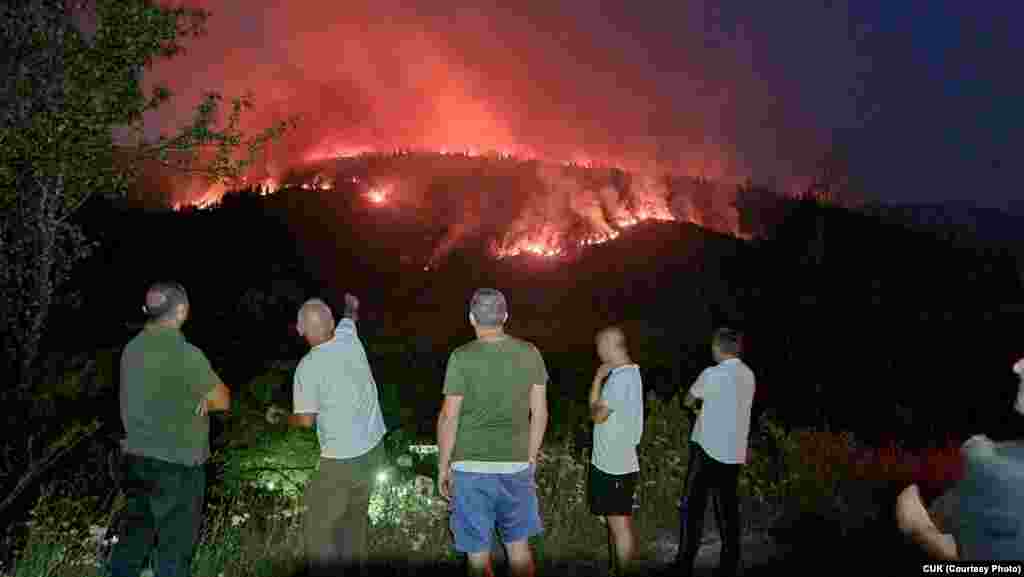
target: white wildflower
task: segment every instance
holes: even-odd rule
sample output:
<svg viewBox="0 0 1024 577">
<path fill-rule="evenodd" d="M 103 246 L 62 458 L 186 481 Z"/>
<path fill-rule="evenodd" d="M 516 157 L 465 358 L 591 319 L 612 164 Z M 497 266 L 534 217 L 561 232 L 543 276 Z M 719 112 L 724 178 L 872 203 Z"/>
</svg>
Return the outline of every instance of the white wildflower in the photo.
<svg viewBox="0 0 1024 577">
<path fill-rule="evenodd" d="M 411 455 L 400 455 L 397 460 L 397 466 L 404 468 L 411 468 L 413 464 Z"/>
</svg>

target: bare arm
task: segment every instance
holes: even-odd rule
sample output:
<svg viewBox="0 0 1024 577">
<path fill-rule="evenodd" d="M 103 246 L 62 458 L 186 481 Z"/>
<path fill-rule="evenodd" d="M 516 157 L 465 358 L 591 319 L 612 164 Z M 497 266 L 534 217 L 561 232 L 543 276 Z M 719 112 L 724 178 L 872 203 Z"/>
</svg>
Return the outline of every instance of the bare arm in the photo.
<svg viewBox="0 0 1024 577">
<path fill-rule="evenodd" d="M 942 532 L 932 519 L 924 505 L 917 484 L 911 484 L 901 492 L 897 499 L 896 516 L 897 523 L 901 531 L 912 538 L 923 549 L 934 558 L 945 560 L 958 560 L 957 545 L 952 535 Z"/>
<path fill-rule="evenodd" d="M 439 454 L 438 466 L 440 471 L 447 472 L 450 467 L 452 454 L 456 437 L 463 396 L 446 395 L 437 421 L 437 434 Z"/>
<path fill-rule="evenodd" d="M 598 370 L 593 380 L 589 396 L 590 415 L 593 422 L 600 424 L 606 422 L 612 410 L 608 407 L 607 403 L 600 400 L 602 389 L 602 383 L 607 376 L 609 371 L 603 364 Z"/>
<path fill-rule="evenodd" d="M 536 463 L 538 453 L 542 445 L 548 421 L 548 411 L 546 393 L 546 385 L 542 384 L 536 384 L 531 387 L 530 396 L 529 452 L 528 455 L 529 462 Z"/>
<path fill-rule="evenodd" d="M 683 402 L 683 406 L 692 410 L 696 409 L 697 403 L 705 397 L 706 389 L 709 385 L 711 380 L 711 374 L 708 369 L 700 374 L 687 393 Z"/>
<path fill-rule="evenodd" d="M 316 419 L 316 413 L 304 413 L 300 414 L 292 413 L 288 415 L 287 421 L 287 425 L 291 427 L 304 428 L 311 428 L 315 425 Z"/>
</svg>

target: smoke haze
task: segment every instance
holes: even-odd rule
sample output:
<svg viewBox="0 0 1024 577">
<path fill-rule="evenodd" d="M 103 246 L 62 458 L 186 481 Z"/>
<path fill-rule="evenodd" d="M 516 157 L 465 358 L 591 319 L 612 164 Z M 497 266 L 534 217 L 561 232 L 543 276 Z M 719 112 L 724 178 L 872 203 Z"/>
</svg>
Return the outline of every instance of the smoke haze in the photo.
<svg viewBox="0 0 1024 577">
<path fill-rule="evenodd" d="M 847 15 L 842 5 L 801 9 L 816 19 L 816 27 L 807 31 L 764 8 L 710 8 L 703 2 L 653 3 L 549 2 L 533 1 L 487 5 L 446 0 L 420 1 L 331 2 L 246 0 L 190 1 L 186 4 L 211 10 L 207 36 L 189 42 L 186 55 L 156 65 L 146 80 L 168 84 L 176 96 L 168 108 L 147 119 L 147 133 L 167 132 L 187 120 L 202 90 L 217 90 L 230 97 L 252 89 L 258 106 L 244 120 L 253 131 L 291 115 L 299 115 L 300 126 L 269 152 L 259 167 L 275 178 L 296 163 L 367 150 L 413 149 L 463 151 L 501 151 L 527 157 L 605 163 L 633 170 L 659 170 L 718 179 L 785 179 L 806 172 L 829 142 L 830 124 L 821 117 L 851 111 L 858 57 L 847 39 Z M 770 37 L 798 31 L 818 54 L 833 58 L 828 68 L 791 59 L 796 71 L 815 68 L 815 81 L 798 87 L 798 74 L 771 60 L 783 50 Z"/>
</svg>

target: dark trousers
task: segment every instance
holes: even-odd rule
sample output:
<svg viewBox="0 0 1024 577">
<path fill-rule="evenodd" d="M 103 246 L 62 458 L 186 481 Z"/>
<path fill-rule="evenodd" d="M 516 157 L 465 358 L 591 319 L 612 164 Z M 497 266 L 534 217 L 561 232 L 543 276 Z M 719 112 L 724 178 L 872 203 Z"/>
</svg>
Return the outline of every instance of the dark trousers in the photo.
<svg viewBox="0 0 1024 577">
<path fill-rule="evenodd" d="M 367 552 L 368 510 L 374 474 L 385 458 L 383 443 L 379 443 L 376 447 L 364 455 L 351 459 L 335 459 L 321 458 L 318 471 L 313 475 L 304 493 L 305 514 L 303 528 L 309 577 L 331 576 L 345 574 L 357 574 L 366 568 Z"/>
<path fill-rule="evenodd" d="M 722 463 L 709 456 L 698 444 L 691 442 L 687 481 L 681 514 L 679 565 L 682 570 L 687 572 L 692 571 L 702 536 L 706 509 L 709 494 L 714 492 L 718 498 L 715 509 L 722 541 L 719 575 L 734 575 L 738 567 L 740 556 L 740 519 L 737 489 L 740 465 Z"/>
<path fill-rule="evenodd" d="M 122 488 L 126 497 L 126 503 L 118 533 L 118 541 L 111 554 L 111 577 L 138 577 L 147 559 L 152 557 L 156 577 L 185 577 L 191 575 L 191 563 L 202 519 L 202 509 L 206 483 L 205 471 L 203 465 L 189 466 L 133 455 L 124 455 L 122 466 Z"/>
</svg>

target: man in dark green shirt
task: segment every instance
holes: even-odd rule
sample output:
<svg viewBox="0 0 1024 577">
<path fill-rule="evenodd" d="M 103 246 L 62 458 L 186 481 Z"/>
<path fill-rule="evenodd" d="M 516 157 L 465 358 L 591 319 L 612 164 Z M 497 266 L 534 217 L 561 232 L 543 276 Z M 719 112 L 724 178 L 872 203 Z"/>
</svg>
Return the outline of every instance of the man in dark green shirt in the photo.
<svg viewBox="0 0 1024 577">
<path fill-rule="evenodd" d="M 126 435 L 123 441 L 123 487 L 127 499 L 119 539 L 111 557 L 111 574 L 115 577 L 137 577 L 150 555 L 158 577 L 191 576 L 191 559 L 200 524 L 205 485 L 204 464 L 209 456 L 209 411 L 227 411 L 230 405 L 230 393 L 201 351 L 186 340 L 180 330 L 189 315 L 189 300 L 183 287 L 176 283 L 155 283 L 147 292 L 144 311 L 149 319 L 143 330 L 126 345 L 121 358 L 120 406 Z"/>
<path fill-rule="evenodd" d="M 444 401 L 438 421 L 439 468 L 438 486 L 443 497 L 452 500 L 451 526 L 457 550 L 468 555 L 470 571 L 476 575 L 490 575 L 491 536 L 496 525 L 506 546 L 511 572 L 514 577 L 532 576 L 534 569 L 528 538 L 542 532 L 534 475 L 536 460 L 547 425 L 546 387 L 548 376 L 542 357 L 534 345 L 503 333 L 503 327 L 508 317 L 506 300 L 500 291 L 480 288 L 471 299 L 469 318 L 478 339 L 458 348 L 450 355 L 444 383 Z"/>
</svg>

